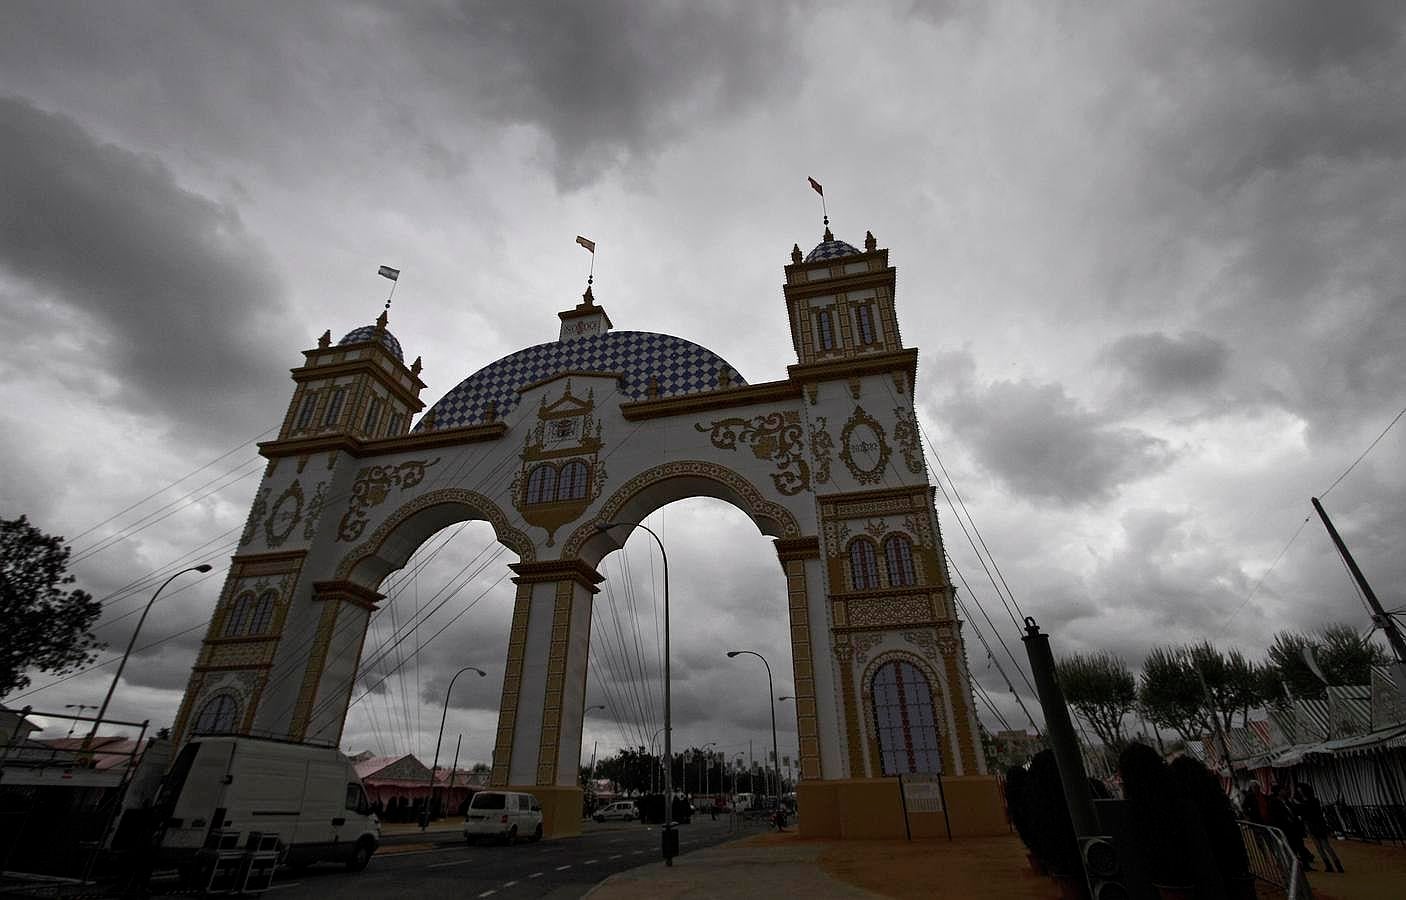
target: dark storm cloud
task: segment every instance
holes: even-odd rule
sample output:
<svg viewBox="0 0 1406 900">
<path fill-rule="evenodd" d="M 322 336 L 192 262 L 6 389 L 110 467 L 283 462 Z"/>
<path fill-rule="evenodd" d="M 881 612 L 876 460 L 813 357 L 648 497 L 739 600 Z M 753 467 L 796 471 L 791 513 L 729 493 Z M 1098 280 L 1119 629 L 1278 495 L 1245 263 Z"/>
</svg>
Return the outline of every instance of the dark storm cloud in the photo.
<svg viewBox="0 0 1406 900">
<path fill-rule="evenodd" d="M 1003 481 L 1010 490 L 1038 502 L 1097 503 L 1111 499 L 1122 485 L 1158 472 L 1170 463 L 1174 456 L 1167 442 L 1083 407 L 1059 385 L 1020 381 L 999 381 L 984 386 L 968 385 L 939 402 L 939 420 L 944 420 L 984 467 Z"/>
<path fill-rule="evenodd" d="M 1337 0 L 1327 3 L 1316 0 L 1251 0 L 1247 2 L 1225 3 L 1212 0 L 1207 5 L 1220 37 L 1249 48 L 1262 57 L 1292 71 L 1303 72 L 1330 66 L 1351 67 L 1367 59 L 1378 57 L 1394 47 L 1401 39 L 1406 10 L 1397 0 Z"/>
<path fill-rule="evenodd" d="M 6 198 L 0 214 L 0 270 L 30 286 L 35 303 L 52 303 L 80 313 L 93 332 L 82 336 L 96 349 L 90 366 L 121 385 L 119 397 L 144 411 L 186 417 L 197 415 L 202 423 L 242 431 L 258 418 L 267 419 L 266 403 L 255 399 L 280 388 L 286 354 L 270 353 L 275 314 L 282 311 L 282 290 L 259 243 L 245 231 L 235 210 L 181 188 L 159 160 L 101 142 L 69 118 L 42 110 L 20 98 L 0 97 L 0 195 Z M 216 421 L 204 413 L 212 397 L 220 398 L 221 414 Z"/>
<path fill-rule="evenodd" d="M 584 4 L 463 0 L 445 7 L 423 7 L 405 14 L 410 45 L 424 51 L 429 72 L 462 90 L 466 102 L 482 101 L 495 118 L 542 127 L 555 145 L 554 169 L 559 186 L 573 188 L 591 182 L 605 171 L 647 160 L 671 139 L 696 129 L 719 114 L 738 114 L 784 89 L 782 74 L 790 57 L 789 4 L 667 2 L 643 4 L 622 0 Z"/>
<path fill-rule="evenodd" d="M 1137 394 L 1148 397 L 1202 393 L 1216 388 L 1225 378 L 1229 351 L 1223 342 L 1203 333 L 1186 331 L 1175 338 L 1160 332 L 1127 335 L 1112 343 L 1105 352 L 1105 357 L 1124 373 L 1129 385 Z"/>
</svg>

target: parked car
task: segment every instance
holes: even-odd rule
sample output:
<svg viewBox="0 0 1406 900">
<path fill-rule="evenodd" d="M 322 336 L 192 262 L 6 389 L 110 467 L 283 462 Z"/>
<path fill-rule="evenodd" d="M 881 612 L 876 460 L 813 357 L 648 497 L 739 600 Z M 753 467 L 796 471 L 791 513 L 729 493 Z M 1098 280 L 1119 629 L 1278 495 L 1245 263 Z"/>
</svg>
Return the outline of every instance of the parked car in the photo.
<svg viewBox="0 0 1406 900">
<path fill-rule="evenodd" d="M 543 835 L 543 819 L 541 804 L 531 794 L 503 791 L 479 791 L 472 798 L 467 809 L 464 826 L 465 837 L 470 843 L 485 838 L 495 838 L 510 845 L 522 836 L 537 842 Z"/>
<path fill-rule="evenodd" d="M 640 812 L 634 800 L 624 800 L 614 802 L 596 810 L 592 817 L 597 822 L 603 822 L 610 820 L 636 821 L 640 819 Z"/>
</svg>

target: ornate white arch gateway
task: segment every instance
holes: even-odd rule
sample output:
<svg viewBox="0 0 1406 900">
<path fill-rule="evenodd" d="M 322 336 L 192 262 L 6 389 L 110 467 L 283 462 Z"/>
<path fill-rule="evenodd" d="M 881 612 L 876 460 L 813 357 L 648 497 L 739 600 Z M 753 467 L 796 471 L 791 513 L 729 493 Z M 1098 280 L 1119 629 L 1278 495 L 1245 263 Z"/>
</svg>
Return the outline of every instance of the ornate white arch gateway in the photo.
<svg viewBox="0 0 1406 900">
<path fill-rule="evenodd" d="M 378 585 L 436 531 L 459 520 L 484 519 L 513 553 L 516 591 L 492 771 L 493 783 L 530 790 L 544 802 L 548 833 L 573 833 L 579 826 L 578 772 L 592 605 L 600 562 L 627 532 L 597 532 L 599 521 L 637 522 L 667 502 L 696 495 L 721 498 L 743 510 L 774 543 L 786 577 L 800 751 L 802 827 L 806 834 L 865 837 L 903 834 L 904 826 L 894 770 L 915 759 L 915 742 L 935 745 L 941 758 L 953 830 L 968 833 L 1005 831 L 994 780 L 986 775 L 962 641 L 913 409 L 918 351 L 902 346 L 894 307 L 895 271 L 869 234 L 863 251 L 833 238 L 827 227 L 823 242 L 805 256 L 794 247 L 783 286 L 797 361 L 784 380 L 751 385 L 712 351 L 670 335 L 617 331 L 588 288 L 580 304 L 562 314 L 559 338 L 493 362 L 455 387 L 410 427 L 422 404 L 419 359 L 407 368 L 385 316 L 333 343 L 327 332 L 292 373 L 296 387 L 277 439 L 260 445 L 269 462 L 175 724 L 177 737 L 185 739 L 217 719 L 237 732 L 335 744 L 340 738 Z M 918 834 L 940 831 L 940 813 L 916 813 Z M 894 692 L 924 699 L 920 710 Z"/>
</svg>

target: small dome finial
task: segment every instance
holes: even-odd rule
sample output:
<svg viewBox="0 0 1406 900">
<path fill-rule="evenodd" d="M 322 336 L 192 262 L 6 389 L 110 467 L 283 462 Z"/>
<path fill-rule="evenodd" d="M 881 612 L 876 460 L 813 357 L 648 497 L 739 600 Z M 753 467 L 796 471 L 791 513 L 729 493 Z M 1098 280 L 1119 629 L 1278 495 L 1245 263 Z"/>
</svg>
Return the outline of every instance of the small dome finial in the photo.
<svg viewBox="0 0 1406 900">
<path fill-rule="evenodd" d="M 874 251 L 877 246 L 877 242 L 871 231 L 866 231 L 865 241 L 864 244 L 866 251 Z"/>
<path fill-rule="evenodd" d="M 582 296 L 582 301 L 585 306 L 589 307 L 594 306 L 593 293 L 589 277 L 588 280 L 588 286 Z"/>
<path fill-rule="evenodd" d="M 387 311 L 383 310 L 376 320 L 376 327 L 380 330 L 385 330 L 388 324 L 388 315 Z"/>
<path fill-rule="evenodd" d="M 823 236 L 823 240 L 827 242 L 834 241 L 835 239 L 831 230 L 828 226 L 828 216 L 826 222 L 826 227 Z"/>
<path fill-rule="evenodd" d="M 330 346 L 331 341 L 330 332 L 330 328 L 324 332 L 324 333 L 318 340 L 318 346 L 320 349 L 324 349 Z"/>
<path fill-rule="evenodd" d="M 803 260 L 803 255 L 798 244 L 793 244 L 793 248 L 791 252 L 791 257 L 793 264 L 800 264 Z"/>
<path fill-rule="evenodd" d="M 411 366 L 411 374 L 417 376 L 422 370 L 422 358 L 418 355 Z"/>
</svg>

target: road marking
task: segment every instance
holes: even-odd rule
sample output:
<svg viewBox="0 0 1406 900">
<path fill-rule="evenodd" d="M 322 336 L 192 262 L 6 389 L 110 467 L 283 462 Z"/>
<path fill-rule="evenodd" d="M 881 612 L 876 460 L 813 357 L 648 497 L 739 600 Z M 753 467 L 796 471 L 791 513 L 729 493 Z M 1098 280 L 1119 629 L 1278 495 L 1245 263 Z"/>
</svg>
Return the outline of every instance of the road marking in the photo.
<svg viewBox="0 0 1406 900">
<path fill-rule="evenodd" d="M 599 859 L 589 859 L 583 863 L 587 865 L 598 863 Z"/>
<path fill-rule="evenodd" d="M 478 858 L 468 858 L 449 862 L 433 864 L 426 867 L 427 868 L 438 868 L 455 866 L 480 861 Z"/>
<path fill-rule="evenodd" d="M 637 850 L 632 852 L 632 855 L 640 855 L 645 851 L 641 850 Z"/>
<path fill-rule="evenodd" d="M 280 883 L 268 886 L 265 890 L 275 890 L 279 889 L 299 886 L 302 882 L 293 882 L 289 883 Z"/>
<path fill-rule="evenodd" d="M 568 864 L 556 867 L 556 871 L 562 871 L 571 867 L 571 864 Z"/>
<path fill-rule="evenodd" d="M 622 854 L 615 854 L 617 855 L 613 855 L 608 858 L 610 860 L 614 860 L 622 858 Z"/>
<path fill-rule="evenodd" d="M 477 895 L 477 897 L 481 898 L 490 896 L 496 893 L 496 889 L 489 889 Z"/>
<path fill-rule="evenodd" d="M 509 888 L 519 883 L 516 879 L 511 881 L 507 882 L 502 886 L 505 888 Z"/>
<path fill-rule="evenodd" d="M 541 872 L 537 872 L 529 875 L 528 878 L 531 879 L 537 878 L 542 876 L 544 874 Z"/>
</svg>

